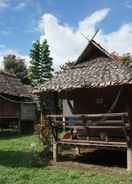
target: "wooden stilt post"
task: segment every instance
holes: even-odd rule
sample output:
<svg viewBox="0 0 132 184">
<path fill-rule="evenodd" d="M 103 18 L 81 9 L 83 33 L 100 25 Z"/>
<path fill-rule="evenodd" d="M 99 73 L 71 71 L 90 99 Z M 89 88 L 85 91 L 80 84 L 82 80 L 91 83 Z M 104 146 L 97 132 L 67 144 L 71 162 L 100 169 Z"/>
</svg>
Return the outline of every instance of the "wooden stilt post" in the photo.
<svg viewBox="0 0 132 184">
<path fill-rule="evenodd" d="M 22 132 L 21 127 L 22 129 L 21 124 L 21 120 L 19 118 L 18 123 L 18 132 L 21 133 Z"/>
<path fill-rule="evenodd" d="M 124 93 L 126 97 L 127 107 L 128 111 L 128 115 L 129 129 L 127 132 L 127 140 L 128 138 L 127 143 L 127 171 L 132 171 L 132 108 L 131 93 L 131 88 L 126 88 L 125 93 Z"/>
<path fill-rule="evenodd" d="M 129 131 L 128 132 L 128 136 L 127 149 L 127 171 L 132 171 L 132 122 L 130 118 L 129 121 L 131 127 Z"/>
<path fill-rule="evenodd" d="M 56 127 L 54 130 L 54 132 L 55 134 L 53 138 L 53 161 L 56 162 L 58 161 L 58 142 L 57 144 L 58 136 L 58 132 Z"/>
<path fill-rule="evenodd" d="M 75 152 L 76 156 L 79 156 L 80 154 L 80 149 L 77 145 L 75 148 Z"/>
<path fill-rule="evenodd" d="M 43 112 L 41 110 L 40 119 L 40 124 L 43 125 Z"/>
<path fill-rule="evenodd" d="M 58 161 L 58 145 L 55 141 L 53 144 L 53 161 L 56 162 Z"/>
<path fill-rule="evenodd" d="M 128 171 L 132 171 L 132 145 L 129 145 L 127 149 L 127 169 Z"/>
</svg>

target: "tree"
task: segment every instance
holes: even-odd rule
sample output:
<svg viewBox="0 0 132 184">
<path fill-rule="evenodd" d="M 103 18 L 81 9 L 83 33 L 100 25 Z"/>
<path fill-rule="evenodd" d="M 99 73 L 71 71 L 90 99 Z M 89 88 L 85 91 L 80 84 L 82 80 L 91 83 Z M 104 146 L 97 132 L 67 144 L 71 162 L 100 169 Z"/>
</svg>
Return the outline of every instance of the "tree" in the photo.
<svg viewBox="0 0 132 184">
<path fill-rule="evenodd" d="M 35 85 L 39 83 L 41 83 L 46 80 L 51 78 L 52 76 L 53 69 L 52 67 L 53 63 L 52 62 L 52 58 L 50 57 L 50 53 L 49 46 L 46 39 L 41 43 L 39 43 L 41 42 L 37 40 L 37 41 L 33 43 L 32 48 L 30 52 L 30 57 L 31 59 L 30 64 L 31 62 L 30 73 L 30 78 L 32 82 L 33 85 Z"/>
<path fill-rule="evenodd" d="M 30 82 L 27 76 L 28 76 L 28 72 L 27 68 L 25 64 L 25 60 L 20 58 L 16 57 L 16 55 L 10 54 L 6 56 L 5 55 L 3 62 L 4 66 L 4 70 L 9 73 L 15 74 L 17 78 L 19 78 L 23 83 L 27 84 L 31 83 Z"/>
<path fill-rule="evenodd" d="M 120 54 L 116 52 L 112 52 L 111 54 L 114 59 L 119 62 L 126 65 L 132 65 L 132 55 L 129 53 L 125 53 L 122 55 L 120 55 Z"/>
<path fill-rule="evenodd" d="M 121 56 L 121 57 L 124 64 L 128 65 L 132 64 L 132 55 L 130 53 L 126 53 Z"/>
</svg>

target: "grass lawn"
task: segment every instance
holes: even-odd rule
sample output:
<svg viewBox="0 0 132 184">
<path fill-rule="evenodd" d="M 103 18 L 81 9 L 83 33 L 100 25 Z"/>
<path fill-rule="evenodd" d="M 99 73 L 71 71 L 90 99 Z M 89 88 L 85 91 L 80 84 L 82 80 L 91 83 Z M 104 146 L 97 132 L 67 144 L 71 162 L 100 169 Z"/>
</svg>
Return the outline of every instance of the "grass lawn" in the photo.
<svg viewBox="0 0 132 184">
<path fill-rule="evenodd" d="M 30 146 L 32 143 L 36 143 L 39 151 L 41 147 L 38 140 L 36 136 L 14 136 L 16 137 L 10 136 L 2 137 L 0 137 L 0 184 L 131 184 L 132 182 L 132 174 L 126 174 L 125 170 L 120 173 L 106 171 L 106 172 L 101 171 L 101 169 L 90 169 L 86 170 L 81 169 L 81 170 L 77 169 L 58 167 L 57 166 L 39 167 L 32 166 L 31 162 L 32 158 L 32 154 Z"/>
</svg>

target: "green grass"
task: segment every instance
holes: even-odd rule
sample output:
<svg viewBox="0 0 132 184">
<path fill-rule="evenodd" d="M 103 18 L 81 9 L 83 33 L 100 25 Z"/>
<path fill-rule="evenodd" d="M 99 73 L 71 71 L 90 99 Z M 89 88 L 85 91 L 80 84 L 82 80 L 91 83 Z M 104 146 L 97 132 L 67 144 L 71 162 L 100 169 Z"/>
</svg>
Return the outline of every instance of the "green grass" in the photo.
<svg viewBox="0 0 132 184">
<path fill-rule="evenodd" d="M 37 150 L 41 150 L 41 147 L 37 137 L 35 136 L 14 136 L 16 137 L 10 136 L 5 136 L 0 138 L 0 184 L 131 184 L 132 182 L 132 175 L 128 174 L 123 171 L 123 174 L 119 174 L 119 172 L 102 172 L 101 170 L 97 169 L 96 170 L 92 169 L 88 169 L 88 171 L 79 170 L 77 169 L 63 168 L 52 166 L 44 167 L 36 167 L 32 165 L 32 157 L 33 157 L 30 146 L 34 142 L 37 146 Z"/>
</svg>

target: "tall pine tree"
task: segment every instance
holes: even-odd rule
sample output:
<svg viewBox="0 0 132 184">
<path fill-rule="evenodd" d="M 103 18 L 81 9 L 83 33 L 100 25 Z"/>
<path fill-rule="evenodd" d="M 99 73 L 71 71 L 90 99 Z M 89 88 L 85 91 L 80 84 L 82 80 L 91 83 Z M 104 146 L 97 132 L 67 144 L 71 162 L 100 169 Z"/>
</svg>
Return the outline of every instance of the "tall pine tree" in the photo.
<svg viewBox="0 0 132 184">
<path fill-rule="evenodd" d="M 46 80 L 51 78 L 52 76 L 53 69 L 52 67 L 53 63 L 52 62 L 52 58 L 50 56 L 50 52 L 48 44 L 46 38 L 41 44 L 38 40 L 34 43 L 33 44 L 32 48 L 30 52 L 31 63 L 30 72 L 30 78 L 32 82 L 33 85 L 39 84 Z"/>
</svg>

